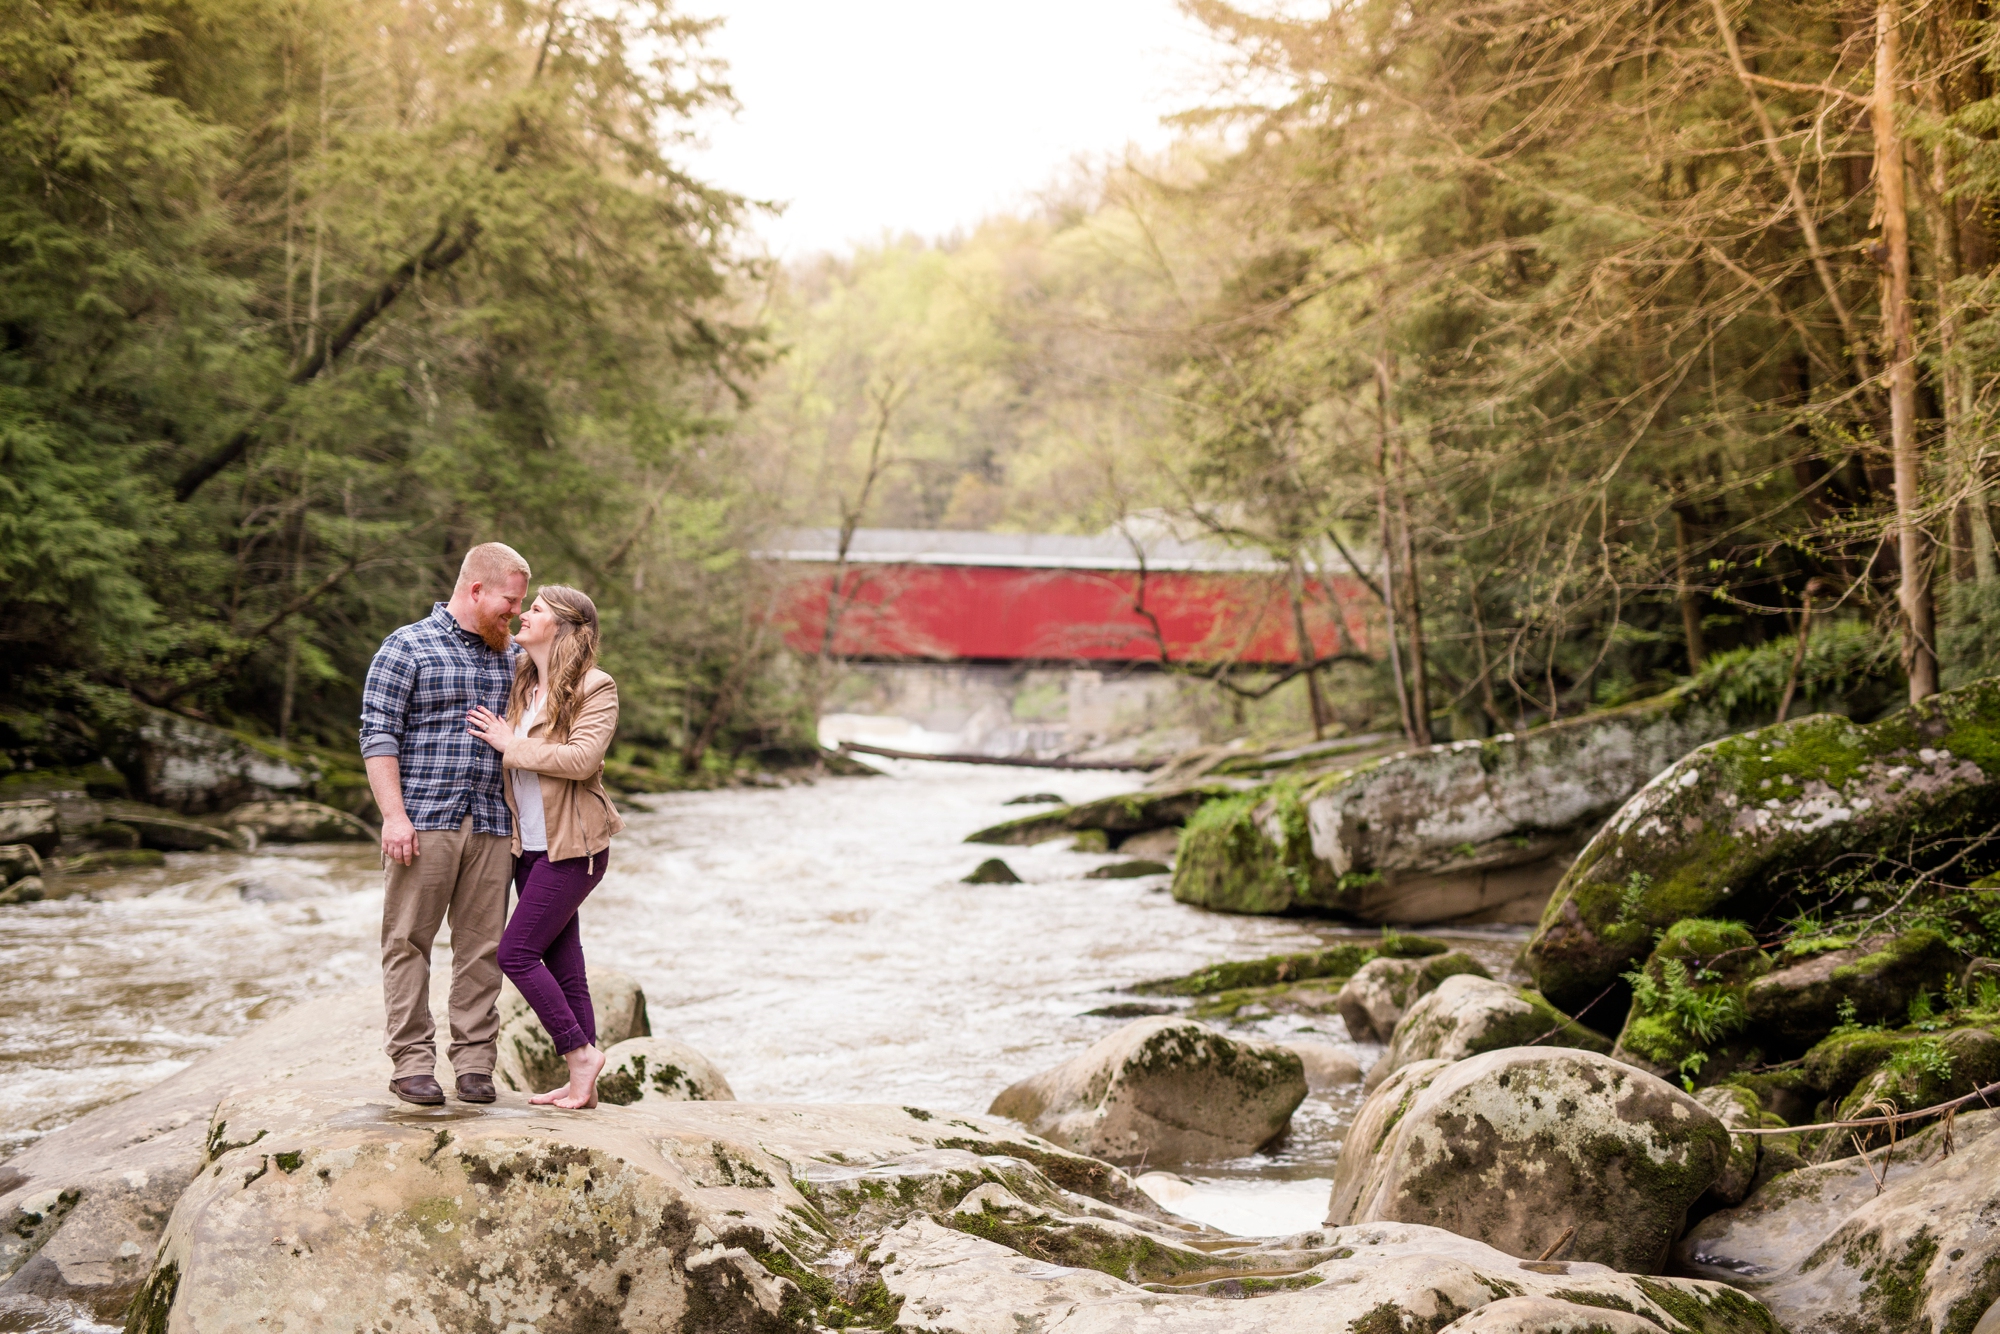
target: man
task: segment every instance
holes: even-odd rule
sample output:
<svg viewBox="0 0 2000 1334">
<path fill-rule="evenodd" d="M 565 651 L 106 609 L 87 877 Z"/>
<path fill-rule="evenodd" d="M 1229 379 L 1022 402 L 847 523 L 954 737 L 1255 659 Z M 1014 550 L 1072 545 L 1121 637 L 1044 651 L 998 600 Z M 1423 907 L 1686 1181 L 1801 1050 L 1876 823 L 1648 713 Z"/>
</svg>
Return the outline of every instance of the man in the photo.
<svg viewBox="0 0 2000 1334">
<path fill-rule="evenodd" d="M 492 541 L 467 552 L 449 602 L 434 604 L 430 617 L 389 634 L 371 664 L 363 690 L 360 737 L 369 782 L 381 814 L 386 891 L 381 939 L 388 1053 L 395 1065 L 390 1090 L 407 1103 L 439 1106 L 446 1096 L 436 1077 L 435 1022 L 430 1009 L 430 951 L 439 928 L 448 917 L 451 927 L 450 1056 L 461 1101 L 492 1103 L 501 974 L 497 959 L 511 874 L 511 818 L 504 798 L 500 755 L 468 732 L 467 714 L 477 704 L 504 715 L 519 653 L 507 625 L 520 610 L 530 574 L 528 563 L 511 547 Z"/>
</svg>

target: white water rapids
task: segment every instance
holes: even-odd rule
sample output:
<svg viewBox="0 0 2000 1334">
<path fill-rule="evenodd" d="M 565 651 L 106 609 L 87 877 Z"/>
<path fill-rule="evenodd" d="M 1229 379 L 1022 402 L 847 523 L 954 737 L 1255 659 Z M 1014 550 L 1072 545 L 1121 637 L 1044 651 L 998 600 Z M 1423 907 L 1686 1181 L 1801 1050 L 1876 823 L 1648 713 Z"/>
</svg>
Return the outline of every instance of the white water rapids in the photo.
<svg viewBox="0 0 2000 1334">
<path fill-rule="evenodd" d="M 1164 878 L 1086 881 L 1083 873 L 1119 857 L 1077 852 L 1062 843 L 996 848 L 962 842 L 971 830 L 1025 812 L 1007 798 L 1049 790 L 1078 801 L 1131 789 L 1132 776 L 891 761 L 888 776 L 649 798 L 614 847 L 610 872 L 583 910 L 584 945 L 592 967 L 626 970 L 644 986 L 654 1031 L 674 1033 L 710 1056 L 745 1101 L 879 1102 L 979 1114 L 1006 1084 L 1061 1061 L 1125 1022 L 1084 1013 L 1122 998 L 1119 987 L 1220 961 L 1313 947 L 1344 932 L 1322 923 L 1213 914 L 1172 902 Z M 91 896 L 0 910 L 0 1160 L 89 1110 L 152 1084 L 285 1006 L 374 979 L 381 896 L 378 853 L 354 845 L 280 849 L 256 855 L 173 855 L 165 869 L 90 879 Z M 1236 1232 L 1272 1234 L 1317 1225 L 1325 1209 L 1326 1179 L 1359 1091 L 1309 1099 L 1273 1151 L 1230 1163 L 1174 1166 L 1197 1187 L 1176 1209 Z M 1366 1068 L 1380 1048 L 1355 1046 L 1333 1015 L 1268 1017 L 1247 1027 L 1273 1038 L 1302 1030 L 1349 1047 Z M 958 879 L 989 855 L 1002 855 L 1026 884 L 965 886 Z M 1469 943 L 1498 972 L 1515 942 L 1489 935 Z"/>
</svg>

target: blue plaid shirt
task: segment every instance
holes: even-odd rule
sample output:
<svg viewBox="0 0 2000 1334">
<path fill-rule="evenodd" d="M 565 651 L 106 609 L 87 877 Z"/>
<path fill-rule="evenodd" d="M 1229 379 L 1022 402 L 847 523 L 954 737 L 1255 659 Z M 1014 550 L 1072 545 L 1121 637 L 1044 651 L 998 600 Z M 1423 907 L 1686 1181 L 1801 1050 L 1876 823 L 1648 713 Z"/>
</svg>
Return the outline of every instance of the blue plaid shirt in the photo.
<svg viewBox="0 0 2000 1334">
<path fill-rule="evenodd" d="M 399 756 L 401 787 L 407 812 L 416 830 L 455 830 L 469 813 L 476 832 L 508 836 L 513 830 L 504 796 L 500 754 L 467 731 L 467 712 L 477 703 L 504 715 L 520 648 L 494 653 L 477 634 L 464 630 L 441 601 L 426 619 L 391 632 L 372 661 L 362 692 L 360 738 L 363 757 Z"/>
</svg>

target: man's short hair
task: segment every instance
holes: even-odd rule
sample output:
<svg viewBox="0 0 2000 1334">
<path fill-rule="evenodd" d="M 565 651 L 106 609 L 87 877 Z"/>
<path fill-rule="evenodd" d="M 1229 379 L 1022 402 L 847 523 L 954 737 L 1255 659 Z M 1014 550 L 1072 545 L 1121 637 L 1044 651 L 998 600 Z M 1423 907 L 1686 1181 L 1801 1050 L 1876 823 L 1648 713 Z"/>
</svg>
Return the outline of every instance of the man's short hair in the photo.
<svg viewBox="0 0 2000 1334">
<path fill-rule="evenodd" d="M 456 588 L 465 588 L 474 583 L 492 584 L 510 574 L 518 573 L 527 579 L 531 574 L 528 562 L 510 546 L 499 542 L 487 542 L 473 547 L 466 553 L 457 580 Z"/>
</svg>

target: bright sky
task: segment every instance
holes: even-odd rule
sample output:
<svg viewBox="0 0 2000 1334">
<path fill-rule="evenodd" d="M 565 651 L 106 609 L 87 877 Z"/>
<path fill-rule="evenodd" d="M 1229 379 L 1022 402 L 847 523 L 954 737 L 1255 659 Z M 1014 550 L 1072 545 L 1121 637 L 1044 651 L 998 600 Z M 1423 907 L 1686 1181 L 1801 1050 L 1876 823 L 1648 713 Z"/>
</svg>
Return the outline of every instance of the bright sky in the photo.
<svg viewBox="0 0 2000 1334">
<path fill-rule="evenodd" d="M 710 145 L 688 161 L 695 174 L 729 190 L 788 203 L 785 214 L 756 225 L 775 255 L 788 259 L 907 231 L 934 237 L 1024 202 L 1080 155 L 1101 160 L 1126 148 L 1157 149 L 1169 142 L 1160 117 L 1203 101 L 1212 43 L 1170 0 L 1010 0 L 1006 4 L 935 0 L 691 0 L 684 11 L 727 20 L 708 48 L 727 61 L 741 112 L 704 128 Z"/>
</svg>

